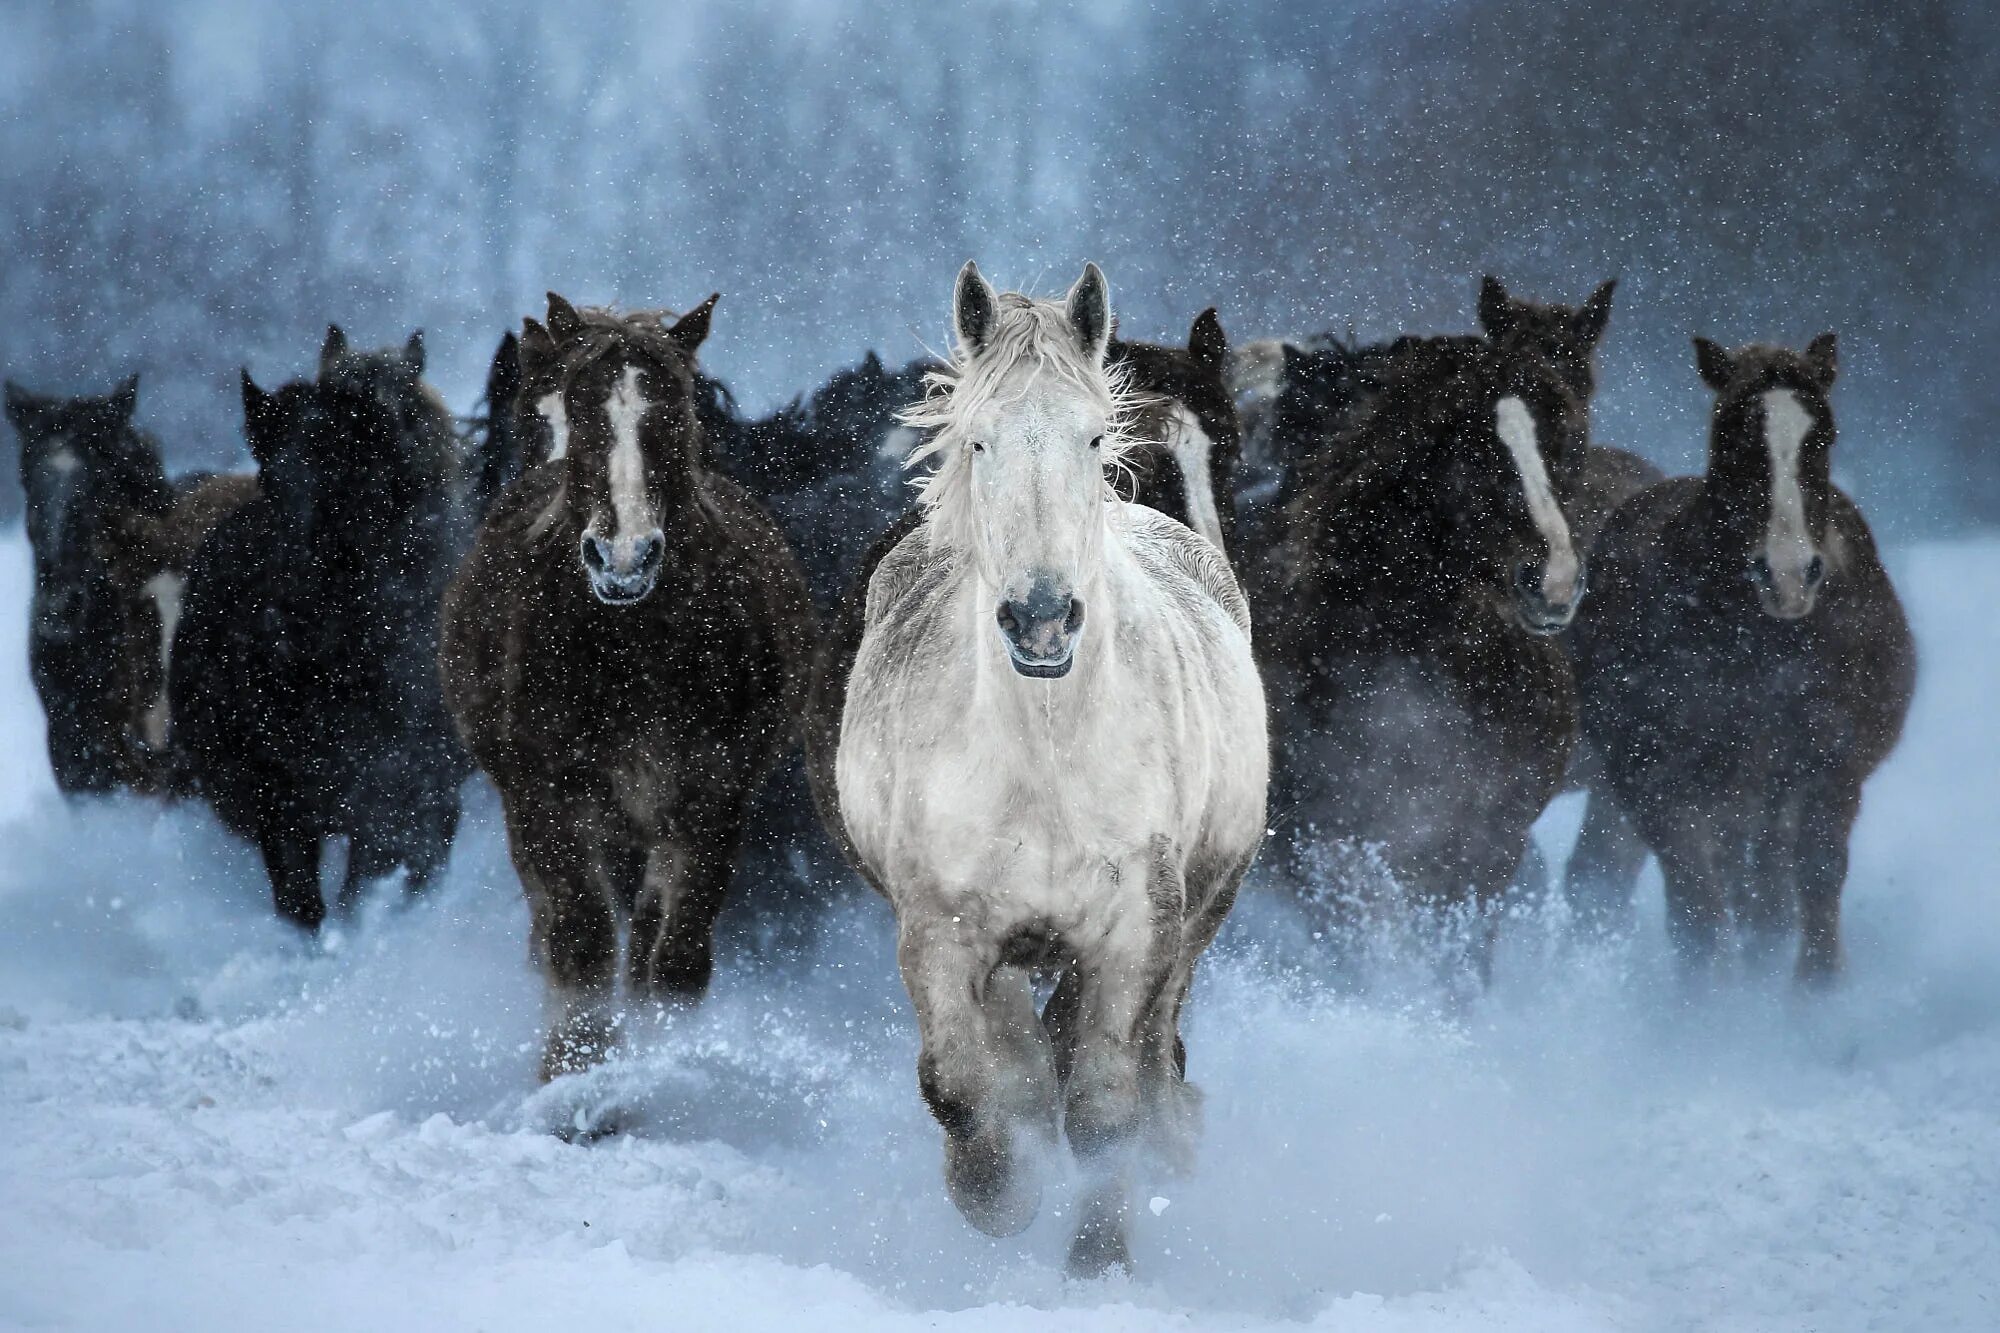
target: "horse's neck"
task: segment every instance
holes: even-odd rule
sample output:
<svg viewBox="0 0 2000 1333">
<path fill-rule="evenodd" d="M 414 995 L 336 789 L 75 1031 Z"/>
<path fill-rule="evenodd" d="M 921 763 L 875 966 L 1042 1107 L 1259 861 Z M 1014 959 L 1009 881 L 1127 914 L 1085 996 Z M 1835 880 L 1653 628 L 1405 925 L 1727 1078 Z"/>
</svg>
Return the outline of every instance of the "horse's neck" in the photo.
<svg viewBox="0 0 2000 1333">
<path fill-rule="evenodd" d="M 1384 630 L 1404 634 L 1426 625 L 1452 620 L 1480 602 L 1476 577 L 1447 540 L 1448 526 L 1440 513 L 1381 507 L 1365 494 L 1354 492 L 1345 503 L 1323 515 L 1323 525 L 1308 556 L 1308 595 L 1322 599 L 1330 609 L 1353 616 L 1361 632 Z"/>
</svg>

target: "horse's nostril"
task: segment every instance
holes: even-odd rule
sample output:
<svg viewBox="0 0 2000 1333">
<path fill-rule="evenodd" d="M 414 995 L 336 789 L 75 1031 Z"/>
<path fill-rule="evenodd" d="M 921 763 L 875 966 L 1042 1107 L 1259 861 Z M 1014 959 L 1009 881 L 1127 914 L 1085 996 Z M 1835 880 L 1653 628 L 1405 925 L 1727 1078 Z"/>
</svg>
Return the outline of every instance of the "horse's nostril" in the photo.
<svg viewBox="0 0 2000 1333">
<path fill-rule="evenodd" d="M 1540 588 L 1540 571 L 1538 566 L 1532 562 L 1523 562 L 1518 564 L 1514 573 L 1514 579 L 1517 589 L 1526 593 L 1538 593 Z"/>
<path fill-rule="evenodd" d="M 1072 598 L 1065 622 L 1066 631 L 1074 635 L 1080 628 L 1084 618 L 1084 605 L 1081 599 Z"/>
<path fill-rule="evenodd" d="M 660 535 L 648 535 L 639 541 L 635 555 L 635 565 L 640 572 L 649 572 L 661 562 L 664 550 L 664 541 Z"/>
<path fill-rule="evenodd" d="M 581 541 L 581 557 L 587 568 L 593 572 L 600 573 L 605 571 L 609 563 L 609 545 L 593 534 L 586 534 Z"/>
<path fill-rule="evenodd" d="M 996 616 L 999 627 L 1004 632 L 1011 635 L 1019 632 L 1020 624 L 1011 603 L 1001 603 L 998 608 Z"/>
<path fill-rule="evenodd" d="M 1805 571 L 1806 580 L 1809 584 L 1816 585 L 1822 581 L 1825 573 L 1825 563 L 1822 557 L 1815 554 L 1807 563 Z"/>
<path fill-rule="evenodd" d="M 1760 554 L 1752 558 L 1748 563 L 1747 573 L 1750 580 L 1761 589 L 1771 587 L 1772 573 L 1768 559 Z"/>
</svg>

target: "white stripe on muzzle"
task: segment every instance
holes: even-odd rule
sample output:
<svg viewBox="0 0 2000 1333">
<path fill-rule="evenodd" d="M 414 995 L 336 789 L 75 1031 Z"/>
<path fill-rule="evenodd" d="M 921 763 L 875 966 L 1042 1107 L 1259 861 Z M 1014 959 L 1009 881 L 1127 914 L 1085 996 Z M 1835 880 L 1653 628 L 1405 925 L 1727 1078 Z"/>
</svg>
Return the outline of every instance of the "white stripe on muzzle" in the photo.
<svg viewBox="0 0 2000 1333">
<path fill-rule="evenodd" d="M 639 425 L 649 404 L 638 389 L 639 368 L 629 365 L 607 401 L 606 410 L 613 437 L 608 463 L 608 477 L 615 524 L 613 546 L 620 548 L 642 536 L 650 535 L 657 525 L 652 516 L 645 486 L 645 464 L 639 441 Z"/>
<path fill-rule="evenodd" d="M 1191 528 L 1206 539 L 1220 552 L 1224 552 L 1224 542 L 1210 466 L 1213 444 L 1190 409 L 1177 402 L 1169 415 L 1166 443 L 1180 469 Z"/>
<path fill-rule="evenodd" d="M 1807 568 L 1817 552 L 1806 527 L 1805 501 L 1799 475 L 1801 449 L 1814 424 L 1791 390 L 1773 389 L 1762 394 L 1765 423 L 1765 439 L 1770 471 L 1770 498 L 1763 553 L 1768 565 L 1774 594 L 1788 601 L 1802 600 L 1808 593 Z"/>
<path fill-rule="evenodd" d="M 1568 524 L 1556 496 L 1538 443 L 1535 421 L 1521 397 L 1511 395 L 1500 399 L 1495 407 L 1497 434 L 1510 452 L 1521 478 L 1532 520 L 1545 543 L 1547 554 L 1541 582 L 1542 597 L 1552 604 L 1561 605 L 1575 599 L 1581 569 Z"/>
</svg>

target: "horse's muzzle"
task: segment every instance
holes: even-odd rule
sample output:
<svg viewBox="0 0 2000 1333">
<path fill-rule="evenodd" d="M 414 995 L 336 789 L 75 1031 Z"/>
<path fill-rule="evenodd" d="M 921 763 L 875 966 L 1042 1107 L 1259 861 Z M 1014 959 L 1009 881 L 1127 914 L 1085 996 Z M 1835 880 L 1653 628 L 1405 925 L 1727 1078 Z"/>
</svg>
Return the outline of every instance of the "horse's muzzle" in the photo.
<svg viewBox="0 0 2000 1333">
<path fill-rule="evenodd" d="M 1084 602 L 1042 580 L 1035 580 L 1025 598 L 1001 602 L 995 618 L 1007 645 L 1011 664 L 1018 674 L 1033 678 L 1050 679 L 1064 677 L 1071 668 L 1084 617 Z"/>
<path fill-rule="evenodd" d="M 591 590 L 599 601 L 612 605 L 628 605 L 641 601 L 652 592 L 658 581 L 664 558 L 664 537 L 656 531 L 634 538 L 605 539 L 591 532 L 585 532 L 580 545 L 580 558 L 590 582 Z"/>
<path fill-rule="evenodd" d="M 1826 563 L 1820 555 L 1814 554 L 1800 566 L 1779 575 L 1765 555 L 1761 553 L 1750 559 L 1747 575 L 1756 591 L 1761 609 L 1768 615 L 1781 620 L 1801 620 L 1812 612 L 1825 577 Z"/>
<path fill-rule="evenodd" d="M 1586 569 L 1579 560 L 1576 575 L 1568 590 L 1569 596 L 1558 599 L 1551 598 L 1544 587 L 1541 564 L 1530 562 L 1517 566 L 1514 582 L 1514 607 L 1517 620 L 1531 635 L 1548 636 L 1560 633 L 1572 623 L 1585 592 Z"/>
</svg>

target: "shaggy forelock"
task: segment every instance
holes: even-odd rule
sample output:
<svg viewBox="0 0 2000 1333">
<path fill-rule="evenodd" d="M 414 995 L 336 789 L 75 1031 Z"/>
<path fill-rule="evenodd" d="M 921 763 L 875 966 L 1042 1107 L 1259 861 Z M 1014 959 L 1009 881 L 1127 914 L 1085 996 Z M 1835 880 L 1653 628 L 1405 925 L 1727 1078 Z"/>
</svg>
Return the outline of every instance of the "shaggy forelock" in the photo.
<svg viewBox="0 0 2000 1333">
<path fill-rule="evenodd" d="M 925 374 L 925 398 L 898 414 L 900 422 L 926 436 L 905 458 L 906 468 L 932 462 L 930 470 L 913 481 L 932 536 L 947 546 L 965 550 L 971 518 L 969 424 L 989 405 L 1012 400 L 1002 393 L 1018 377 L 1023 385 L 1012 397 L 1020 397 L 1039 376 L 1051 374 L 1087 396 L 1104 411 L 1106 424 L 1100 451 L 1105 471 L 1125 469 L 1130 454 L 1144 442 L 1133 432 L 1148 399 L 1133 387 L 1128 367 L 1120 363 L 1098 364 L 1079 343 L 1063 302 L 1008 292 L 999 294 L 994 329 L 981 351 L 955 346 L 946 364 Z M 1107 503 L 1120 503 L 1107 477 L 1104 490 Z"/>
</svg>

